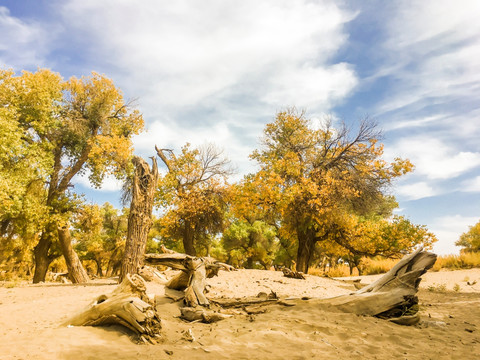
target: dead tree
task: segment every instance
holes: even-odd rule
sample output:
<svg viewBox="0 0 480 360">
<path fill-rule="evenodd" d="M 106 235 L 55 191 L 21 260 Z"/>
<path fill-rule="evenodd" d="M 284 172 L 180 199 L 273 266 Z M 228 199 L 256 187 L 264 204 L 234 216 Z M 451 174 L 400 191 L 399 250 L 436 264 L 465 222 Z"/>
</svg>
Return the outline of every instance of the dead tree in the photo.
<svg viewBox="0 0 480 360">
<path fill-rule="evenodd" d="M 143 255 L 145 251 L 147 237 L 152 224 L 153 197 L 158 183 L 158 169 L 156 159 L 152 157 L 152 168 L 141 158 L 135 156 L 132 161 L 135 166 L 135 170 L 134 179 L 132 187 L 132 196 L 128 221 L 128 226 L 126 246 L 120 272 L 119 283 L 125 278 L 126 274 L 135 274 L 143 262 Z"/>
<path fill-rule="evenodd" d="M 217 275 L 219 270 L 235 270 L 232 266 L 222 263 L 215 259 L 210 257 L 199 258 L 179 253 L 166 253 L 162 254 L 145 254 L 145 262 L 151 265 L 161 265 L 168 266 L 174 269 L 181 270 L 181 272 L 167 282 L 166 287 L 177 290 L 185 290 L 185 295 L 184 302 L 189 307 L 195 307 L 198 305 L 209 306 L 209 301 L 205 295 L 206 278 L 210 278 Z"/>
<path fill-rule="evenodd" d="M 334 308 L 345 312 L 354 313 L 360 315 L 368 315 L 391 320 L 397 323 L 409 325 L 417 323 L 420 319 L 418 313 L 418 299 L 416 295 L 421 278 L 424 273 L 433 266 L 436 260 L 436 255 L 419 249 L 411 254 L 406 256 L 401 260 L 388 272 L 374 283 L 370 284 L 351 294 L 325 299 L 314 300 L 315 304 L 328 308 Z"/>
<path fill-rule="evenodd" d="M 80 326 L 95 326 L 117 324 L 123 325 L 138 335 L 140 339 L 154 343 L 160 335 L 161 325 L 160 317 L 152 303 L 146 294 L 146 285 L 144 280 L 138 275 L 133 275 L 127 274 L 122 283 L 109 295 L 101 295 L 84 309 L 66 321 L 63 325 Z"/>
<path fill-rule="evenodd" d="M 405 257 L 380 279 L 351 294 L 324 299 L 309 299 L 309 304 L 313 307 L 319 307 L 331 311 L 340 311 L 369 316 L 374 316 L 405 325 L 411 325 L 419 322 L 417 292 L 421 277 L 436 262 L 436 255 L 420 249 Z M 160 330 L 160 318 L 145 293 L 145 281 L 138 275 L 128 275 L 125 279 L 110 296 L 102 295 L 84 310 L 67 321 L 67 325 L 99 325 L 115 323 L 123 325 L 139 334 L 146 341 L 155 342 Z M 179 275 L 171 280 L 167 285 L 179 289 L 185 289 L 185 300 L 187 308 L 181 310 L 183 318 L 194 321 L 213 322 L 228 317 L 228 315 L 208 310 L 197 305 L 208 307 L 210 303 L 204 294 L 206 278 L 215 274 L 223 268 L 229 271 L 230 267 L 211 258 L 196 258 L 183 254 L 146 254 L 145 261 L 153 265 L 166 265 L 182 271 Z M 273 293 L 262 297 L 239 299 L 222 299 L 212 300 L 215 305 L 224 308 L 243 308 L 248 313 L 261 313 L 260 306 L 275 304 L 292 306 L 306 299 L 279 299 Z"/>
</svg>

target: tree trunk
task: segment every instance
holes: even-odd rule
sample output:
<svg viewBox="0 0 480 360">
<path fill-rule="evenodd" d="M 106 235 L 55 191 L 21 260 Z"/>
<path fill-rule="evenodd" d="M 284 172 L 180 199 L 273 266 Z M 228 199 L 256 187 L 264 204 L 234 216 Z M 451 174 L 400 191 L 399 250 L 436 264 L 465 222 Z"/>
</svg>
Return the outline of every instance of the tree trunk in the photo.
<svg viewBox="0 0 480 360">
<path fill-rule="evenodd" d="M 35 265 L 33 281 L 34 284 L 45 281 L 45 279 L 49 266 L 55 257 L 49 255 L 49 251 L 53 241 L 54 224 L 47 224 L 43 232 L 42 233 L 38 243 L 34 249 L 34 255 Z"/>
<path fill-rule="evenodd" d="M 89 281 L 88 275 L 72 246 L 71 239 L 70 231 L 67 225 L 58 228 L 58 234 L 59 240 L 68 270 L 68 276 L 72 283 L 85 283 Z"/>
<path fill-rule="evenodd" d="M 153 198 L 158 182 L 158 171 L 156 159 L 152 158 L 152 170 L 144 160 L 139 157 L 134 157 L 133 162 L 135 166 L 135 171 L 132 192 L 132 197 L 128 222 L 128 228 L 126 246 L 119 277 L 119 283 L 123 280 L 127 274 L 135 274 L 140 266 L 143 264 L 143 256 L 145 251 L 147 239 L 152 223 Z"/>
<path fill-rule="evenodd" d="M 379 279 L 373 283 L 351 294 L 325 299 L 313 300 L 313 302 L 320 307 L 333 308 L 346 312 L 362 315 L 374 316 L 390 320 L 399 324 L 410 325 L 417 323 L 419 321 L 418 310 L 418 299 L 416 295 L 421 278 L 424 273 L 433 266 L 436 260 L 436 254 L 425 252 L 419 249 L 411 254 L 406 256 L 395 265 L 392 269 Z"/>
<path fill-rule="evenodd" d="M 145 254 L 145 262 L 152 265 L 161 265 L 168 266 L 181 271 L 178 275 L 169 280 L 165 286 L 171 289 L 180 290 L 185 290 L 185 295 L 184 299 L 187 306 L 194 307 L 198 305 L 209 306 L 209 301 L 205 296 L 206 278 L 210 278 L 217 275 L 220 269 L 230 271 L 235 269 L 232 266 L 222 263 L 215 259 L 208 257 L 200 258 L 192 257 L 187 254 L 175 253 L 153 254 Z"/>
<path fill-rule="evenodd" d="M 308 273 L 309 265 L 315 244 L 315 240 L 306 236 L 301 239 L 299 236 L 299 244 L 297 254 L 296 271 L 302 272 L 304 273 Z"/>
<path fill-rule="evenodd" d="M 102 277 L 103 277 L 102 260 L 95 256 L 95 258 L 94 260 L 96 264 L 97 268 L 97 276 Z"/>
<path fill-rule="evenodd" d="M 144 280 L 140 276 L 127 274 L 124 280 L 109 296 L 105 295 L 101 295 L 91 304 L 86 308 L 65 322 L 65 325 L 82 326 L 93 326 L 114 324 L 118 324 L 124 326 L 133 331 L 144 341 L 155 343 L 160 336 L 161 324 L 160 317 L 146 294 L 146 285 Z"/>
<path fill-rule="evenodd" d="M 196 256 L 196 250 L 194 244 L 194 230 L 191 225 L 190 221 L 186 220 L 188 221 L 185 221 L 185 226 L 183 240 L 184 249 L 186 254 L 192 256 Z"/>
</svg>

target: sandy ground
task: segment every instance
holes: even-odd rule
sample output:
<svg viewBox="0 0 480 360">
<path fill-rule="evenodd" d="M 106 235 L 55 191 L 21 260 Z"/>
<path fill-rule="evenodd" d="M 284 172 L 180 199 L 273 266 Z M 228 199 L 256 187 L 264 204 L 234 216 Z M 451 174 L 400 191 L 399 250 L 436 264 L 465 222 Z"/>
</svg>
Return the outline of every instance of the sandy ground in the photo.
<svg viewBox="0 0 480 360">
<path fill-rule="evenodd" d="M 179 312 L 177 304 L 162 305 L 162 343 L 155 345 L 136 345 L 126 331 L 119 327 L 67 327 L 61 325 L 66 319 L 89 304 L 98 295 L 111 293 L 117 284 L 104 280 L 87 285 L 42 284 L 38 285 L 18 284 L 14 287 L 0 286 L 0 359 L 229 359 L 480 359 L 480 269 L 426 273 L 419 293 L 422 321 L 419 326 L 409 327 L 398 325 L 379 319 L 317 309 L 307 300 L 293 307 L 270 306 L 266 313 L 250 316 L 238 315 L 214 324 L 186 323 L 178 319 Z M 279 271 L 240 270 L 235 272 L 221 272 L 219 277 L 207 280 L 211 286 L 209 297 L 238 297 L 273 291 L 283 297 L 327 297 L 348 293 L 353 290 L 353 285 L 342 281 L 310 276 L 304 281 L 284 278 Z M 193 342 L 182 339 L 182 333 L 190 328 L 195 338 Z M 162 286 L 150 285 L 148 290 L 151 294 L 162 295 Z M 372 282 L 376 277 L 362 277 L 362 283 Z"/>
</svg>

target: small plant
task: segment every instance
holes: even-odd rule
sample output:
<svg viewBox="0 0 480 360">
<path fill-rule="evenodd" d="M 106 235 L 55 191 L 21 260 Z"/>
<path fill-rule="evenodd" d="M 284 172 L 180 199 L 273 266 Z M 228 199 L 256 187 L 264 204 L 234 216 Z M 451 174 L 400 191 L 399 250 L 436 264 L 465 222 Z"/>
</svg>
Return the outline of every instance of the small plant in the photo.
<svg viewBox="0 0 480 360">
<path fill-rule="evenodd" d="M 461 288 L 459 284 L 458 283 L 455 283 L 454 287 L 453 285 L 453 291 L 457 292 L 460 291 Z"/>
<path fill-rule="evenodd" d="M 437 284 L 433 283 L 435 284 L 429 286 L 427 289 L 432 292 L 446 292 L 447 290 L 447 288 L 446 284 Z"/>
</svg>

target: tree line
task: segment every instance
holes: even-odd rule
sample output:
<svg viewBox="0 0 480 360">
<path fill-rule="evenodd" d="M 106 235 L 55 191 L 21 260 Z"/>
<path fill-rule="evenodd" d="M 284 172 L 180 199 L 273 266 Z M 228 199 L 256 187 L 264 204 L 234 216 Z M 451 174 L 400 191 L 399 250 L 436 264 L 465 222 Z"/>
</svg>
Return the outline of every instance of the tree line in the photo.
<svg viewBox="0 0 480 360">
<path fill-rule="evenodd" d="M 389 192 L 395 179 L 413 171 L 410 160 L 397 158 L 392 162 L 384 161 L 381 133 L 373 120 L 366 118 L 351 128 L 326 118 L 321 122 L 310 120 L 304 112 L 288 109 L 277 113 L 273 121 L 265 126 L 259 147 L 249 156 L 257 165 L 257 170 L 236 183 L 228 181 L 233 172 L 229 161 L 214 144 L 194 147 L 187 143 L 178 151 L 159 146 L 151 150 L 165 170 L 159 176 L 153 203 L 156 210 L 147 243 L 147 252 L 156 252 L 163 246 L 193 255 L 210 255 L 239 267 L 267 269 L 274 265 L 295 266 L 298 271 L 306 272 L 310 266 L 331 266 L 343 262 L 358 268 L 363 257 L 398 257 L 420 245 L 428 248 L 437 239 L 425 226 L 413 224 L 405 217 L 392 215 L 398 203 Z M 127 234 L 128 208 L 116 209 L 109 204 L 99 205 L 88 204 L 72 190 L 75 175 L 87 174 L 92 186 L 100 187 L 105 176 L 112 175 L 123 181 L 128 196 L 134 174 L 132 137 L 143 130 L 143 117 L 133 104 L 125 101 L 120 90 L 105 76 L 94 73 L 87 77 L 66 79 L 48 69 L 18 74 L 0 69 L 0 265 L 3 271 L 22 273 L 33 277 L 33 283 L 44 281 L 48 270 L 58 265 L 62 255 L 69 269 L 77 267 L 81 282 L 87 275 L 84 266 L 99 276 L 114 275 L 119 273 Z"/>
</svg>

